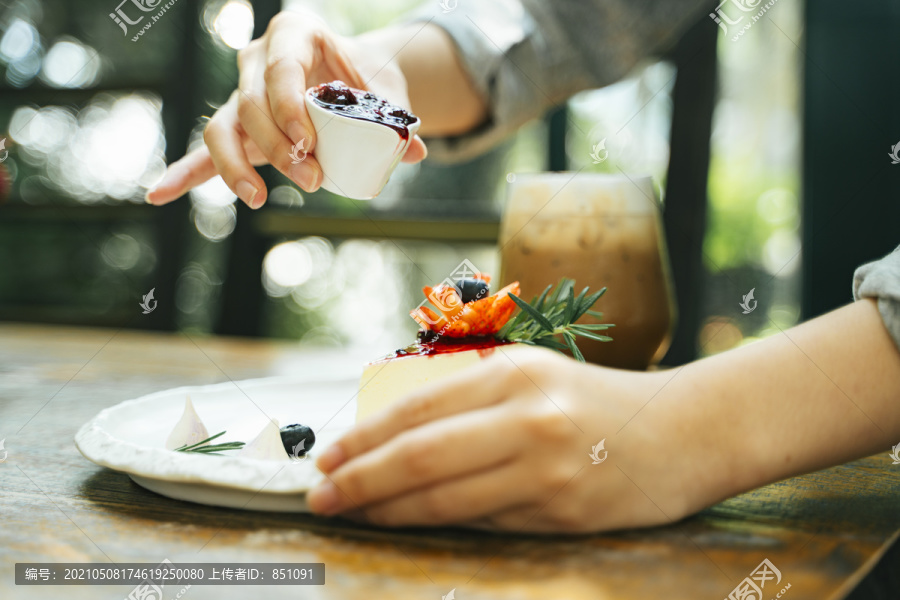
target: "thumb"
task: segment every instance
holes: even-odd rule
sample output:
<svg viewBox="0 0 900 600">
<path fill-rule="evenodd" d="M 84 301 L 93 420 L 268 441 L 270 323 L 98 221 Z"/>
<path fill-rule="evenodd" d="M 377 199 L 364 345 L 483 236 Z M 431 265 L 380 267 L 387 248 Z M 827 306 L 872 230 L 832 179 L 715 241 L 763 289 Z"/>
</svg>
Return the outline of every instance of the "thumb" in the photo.
<svg viewBox="0 0 900 600">
<path fill-rule="evenodd" d="M 427 157 L 427 148 L 423 140 L 417 135 L 415 135 L 402 160 L 403 162 L 410 163 L 416 163 L 421 161 Z"/>
</svg>

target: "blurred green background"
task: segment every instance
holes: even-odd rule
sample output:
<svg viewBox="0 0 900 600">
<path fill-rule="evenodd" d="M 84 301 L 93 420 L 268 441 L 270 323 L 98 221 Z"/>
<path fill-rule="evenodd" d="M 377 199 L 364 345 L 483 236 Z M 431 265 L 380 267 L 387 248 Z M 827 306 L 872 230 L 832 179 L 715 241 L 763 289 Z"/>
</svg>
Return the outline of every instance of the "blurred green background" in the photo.
<svg viewBox="0 0 900 600">
<path fill-rule="evenodd" d="M 0 319 L 279 337 L 332 346 L 364 345 L 390 349 L 411 338 L 416 326 L 407 312 L 419 303 L 421 285 L 442 280 L 465 257 L 486 271 L 498 271 L 495 235 L 508 173 L 543 170 L 562 161 L 571 170 L 649 173 L 666 188 L 675 68 L 670 60 L 644 62 L 619 84 L 577 95 L 568 102 L 562 158 L 550 139 L 550 119 L 536 120 L 491 154 L 463 165 L 401 165 L 383 194 L 371 202 L 352 201 L 323 192 L 306 195 L 268 168 L 265 173 L 271 190 L 269 205 L 251 216 L 217 177 L 164 209 L 144 205 L 143 194 L 188 147 L 201 143 L 204 121 L 230 95 L 236 80 L 235 55 L 277 10 L 301 7 L 319 12 L 339 32 L 349 35 L 390 23 L 427 4 L 413 0 L 286 0 L 282 3 L 241 0 L 180 0 L 135 43 L 109 18 L 117 0 L 20 0 L 0 3 L 0 137 L 6 137 L 5 189 L 0 215 Z M 772 10 L 772 21 L 759 23 L 736 43 L 720 33 L 717 47 L 718 79 L 712 125 L 707 222 L 703 244 L 704 287 L 696 296 L 700 316 L 687 333 L 697 354 L 720 352 L 793 325 L 802 317 L 802 221 L 801 197 L 806 20 L 802 1 L 782 0 Z M 755 286 L 760 310 L 743 316 L 737 304 Z M 603 138 L 613 160 L 594 165 L 589 152 Z M 153 287 L 159 310 L 143 316 L 137 303 Z M 849 301 L 849 279 L 835 281 Z"/>
</svg>

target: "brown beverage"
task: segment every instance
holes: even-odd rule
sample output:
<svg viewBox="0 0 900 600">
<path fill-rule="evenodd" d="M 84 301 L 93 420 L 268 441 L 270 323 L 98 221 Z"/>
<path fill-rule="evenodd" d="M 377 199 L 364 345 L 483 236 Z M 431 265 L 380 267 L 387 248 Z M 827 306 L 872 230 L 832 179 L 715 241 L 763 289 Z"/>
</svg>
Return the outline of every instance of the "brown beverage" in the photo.
<svg viewBox="0 0 900 600">
<path fill-rule="evenodd" d="M 520 282 L 523 297 L 528 301 L 547 286 L 567 277 L 576 280 L 576 293 L 586 285 L 592 289 L 609 288 L 593 309 L 604 313 L 600 320 L 587 316 L 578 321 L 585 323 L 612 323 L 616 326 L 602 333 L 610 335 L 615 341 L 601 342 L 579 337 L 578 344 L 587 361 L 608 366 L 632 369 L 645 369 L 662 358 L 669 346 L 675 318 L 675 307 L 670 280 L 670 270 L 662 232 L 659 209 L 651 179 L 600 174 L 542 173 L 516 176 L 509 186 L 507 203 L 501 226 L 501 281 L 503 285 L 516 280 Z"/>
</svg>

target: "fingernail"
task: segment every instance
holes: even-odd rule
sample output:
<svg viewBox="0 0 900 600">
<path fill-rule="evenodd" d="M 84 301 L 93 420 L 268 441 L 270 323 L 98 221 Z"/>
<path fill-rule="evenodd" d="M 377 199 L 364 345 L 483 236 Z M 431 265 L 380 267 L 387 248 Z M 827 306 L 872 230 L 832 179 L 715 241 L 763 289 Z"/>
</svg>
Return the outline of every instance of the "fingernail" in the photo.
<svg viewBox="0 0 900 600">
<path fill-rule="evenodd" d="M 339 444 L 332 444 L 318 457 L 316 465 L 319 469 L 326 473 L 330 473 L 345 462 L 346 458 L 345 454 Z"/>
<path fill-rule="evenodd" d="M 172 186 L 174 184 L 177 177 L 176 169 L 179 168 L 175 165 L 171 165 L 165 172 L 161 180 L 156 183 L 152 188 L 148 189 L 144 197 L 145 202 L 152 204 L 153 203 L 150 198 L 151 194 L 155 193 L 168 186 Z"/>
<path fill-rule="evenodd" d="M 311 164 L 306 162 L 301 162 L 291 167 L 291 178 L 303 188 L 306 192 L 312 192 L 319 188 L 318 182 L 320 170 L 315 167 Z"/>
<path fill-rule="evenodd" d="M 299 122 L 295 121 L 289 123 L 287 132 L 289 137 L 294 145 L 298 143 L 302 140 L 303 142 L 301 150 L 309 151 L 312 136 Z"/>
<path fill-rule="evenodd" d="M 322 482 L 310 491 L 307 496 L 307 502 L 311 511 L 320 514 L 327 515 L 336 514 L 340 499 L 338 490 L 331 481 L 326 480 Z"/>
<path fill-rule="evenodd" d="M 258 190 L 253 184 L 248 181 L 241 181 L 236 186 L 236 191 L 239 198 L 252 208 L 253 208 L 253 201 L 258 192 Z"/>
</svg>

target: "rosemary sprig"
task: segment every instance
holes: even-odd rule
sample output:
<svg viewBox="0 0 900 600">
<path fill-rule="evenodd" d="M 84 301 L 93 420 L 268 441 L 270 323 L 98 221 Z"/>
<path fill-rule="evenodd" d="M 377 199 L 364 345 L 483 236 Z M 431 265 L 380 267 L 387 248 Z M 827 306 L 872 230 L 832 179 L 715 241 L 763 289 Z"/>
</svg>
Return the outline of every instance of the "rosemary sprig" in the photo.
<svg viewBox="0 0 900 600">
<path fill-rule="evenodd" d="M 185 445 L 175 449 L 175 451 L 186 452 L 192 452 L 206 454 L 220 455 L 219 453 L 223 451 L 241 449 L 246 443 L 237 441 L 211 445 L 204 445 L 213 440 L 218 438 L 226 433 L 225 430 L 206 439 L 191 445 Z"/>
<path fill-rule="evenodd" d="M 540 295 L 528 303 L 513 294 L 508 294 L 521 310 L 497 333 L 496 338 L 546 347 L 559 351 L 570 350 L 577 360 L 584 363 L 584 358 L 576 344 L 576 336 L 601 341 L 612 341 L 611 337 L 597 333 L 615 326 L 611 324 L 576 324 L 577 320 L 586 314 L 596 317 L 602 317 L 602 313 L 590 309 L 606 291 L 605 287 L 592 294 L 587 286 L 576 296 L 574 292 L 575 281 L 564 277 L 553 291 L 553 285 L 548 286 Z"/>
</svg>

